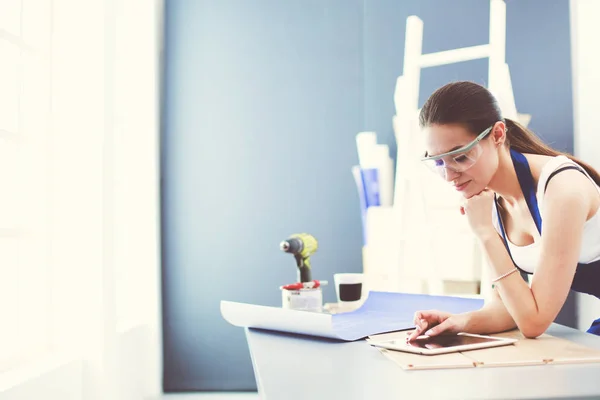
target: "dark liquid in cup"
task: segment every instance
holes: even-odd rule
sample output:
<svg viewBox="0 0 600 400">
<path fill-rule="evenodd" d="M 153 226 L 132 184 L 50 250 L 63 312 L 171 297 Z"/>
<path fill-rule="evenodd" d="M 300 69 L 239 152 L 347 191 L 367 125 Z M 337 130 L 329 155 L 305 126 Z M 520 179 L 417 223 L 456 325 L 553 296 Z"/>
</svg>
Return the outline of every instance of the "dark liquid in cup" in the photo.
<svg viewBox="0 0 600 400">
<path fill-rule="evenodd" d="M 339 287 L 340 301 L 356 301 L 360 300 L 361 296 L 362 287 L 362 283 L 354 283 L 350 284 L 340 284 Z"/>
</svg>

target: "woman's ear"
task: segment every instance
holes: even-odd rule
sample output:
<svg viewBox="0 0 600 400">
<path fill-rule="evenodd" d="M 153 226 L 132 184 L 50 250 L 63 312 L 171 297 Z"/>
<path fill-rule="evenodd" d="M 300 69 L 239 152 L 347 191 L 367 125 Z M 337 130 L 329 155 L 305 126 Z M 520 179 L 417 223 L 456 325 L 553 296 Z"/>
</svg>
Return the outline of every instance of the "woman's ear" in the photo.
<svg viewBox="0 0 600 400">
<path fill-rule="evenodd" d="M 494 125 L 492 129 L 491 135 L 495 146 L 503 146 L 506 140 L 506 135 L 507 129 L 505 123 L 501 121 L 497 121 Z"/>
</svg>

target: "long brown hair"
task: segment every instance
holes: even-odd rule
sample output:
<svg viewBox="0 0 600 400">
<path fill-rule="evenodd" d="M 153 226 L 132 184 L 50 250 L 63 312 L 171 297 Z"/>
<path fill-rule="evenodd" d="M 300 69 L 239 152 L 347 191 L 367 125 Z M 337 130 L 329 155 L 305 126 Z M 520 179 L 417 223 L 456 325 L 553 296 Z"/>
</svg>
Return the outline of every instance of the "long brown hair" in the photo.
<svg viewBox="0 0 600 400">
<path fill-rule="evenodd" d="M 463 125 L 474 137 L 498 121 L 503 121 L 507 129 L 507 146 L 521 153 L 525 153 L 552 156 L 564 155 L 582 167 L 592 178 L 600 186 L 600 174 L 588 164 L 570 154 L 556 150 L 546 144 L 533 132 L 519 123 L 509 118 L 503 118 L 497 101 L 490 91 L 478 84 L 466 81 L 460 81 L 447 84 L 436 90 L 425 103 L 420 112 L 419 121 L 421 128 L 433 125 L 454 124 Z"/>
</svg>

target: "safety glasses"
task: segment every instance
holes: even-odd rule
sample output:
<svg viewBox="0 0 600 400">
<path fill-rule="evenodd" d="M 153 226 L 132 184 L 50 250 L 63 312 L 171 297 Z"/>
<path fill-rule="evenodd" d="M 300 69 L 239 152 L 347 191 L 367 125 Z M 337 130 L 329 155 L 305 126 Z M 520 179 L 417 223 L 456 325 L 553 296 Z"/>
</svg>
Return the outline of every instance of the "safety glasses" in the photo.
<svg viewBox="0 0 600 400">
<path fill-rule="evenodd" d="M 470 143 L 458 149 L 442 154 L 428 157 L 426 153 L 422 161 L 435 172 L 444 177 L 446 176 L 446 170 L 449 169 L 458 173 L 466 171 L 474 165 L 482 154 L 483 149 L 480 143 L 491 131 L 493 126 L 487 129 L 480 134 Z"/>
</svg>

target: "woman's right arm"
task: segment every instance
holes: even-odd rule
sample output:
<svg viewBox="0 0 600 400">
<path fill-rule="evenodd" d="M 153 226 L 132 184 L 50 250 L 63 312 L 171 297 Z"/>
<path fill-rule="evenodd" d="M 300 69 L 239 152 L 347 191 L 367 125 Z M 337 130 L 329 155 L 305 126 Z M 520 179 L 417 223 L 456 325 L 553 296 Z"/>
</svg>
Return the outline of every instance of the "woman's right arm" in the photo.
<svg viewBox="0 0 600 400">
<path fill-rule="evenodd" d="M 475 311 L 459 314 L 451 314 L 436 310 L 422 311 L 415 313 L 415 322 L 416 329 L 410 333 L 407 339 L 412 340 L 418 336 L 424 334 L 428 336 L 434 336 L 443 333 L 455 333 L 462 332 L 480 334 L 496 333 L 516 328 L 516 324 L 503 303 L 497 291 L 493 291 L 493 298 L 480 309 Z"/>
<path fill-rule="evenodd" d="M 486 334 L 502 332 L 516 328 L 517 326 L 515 322 L 505 306 L 497 291 L 498 290 L 493 290 L 493 298 L 479 310 L 467 313 L 467 320 L 464 332 L 480 334 Z"/>
</svg>

